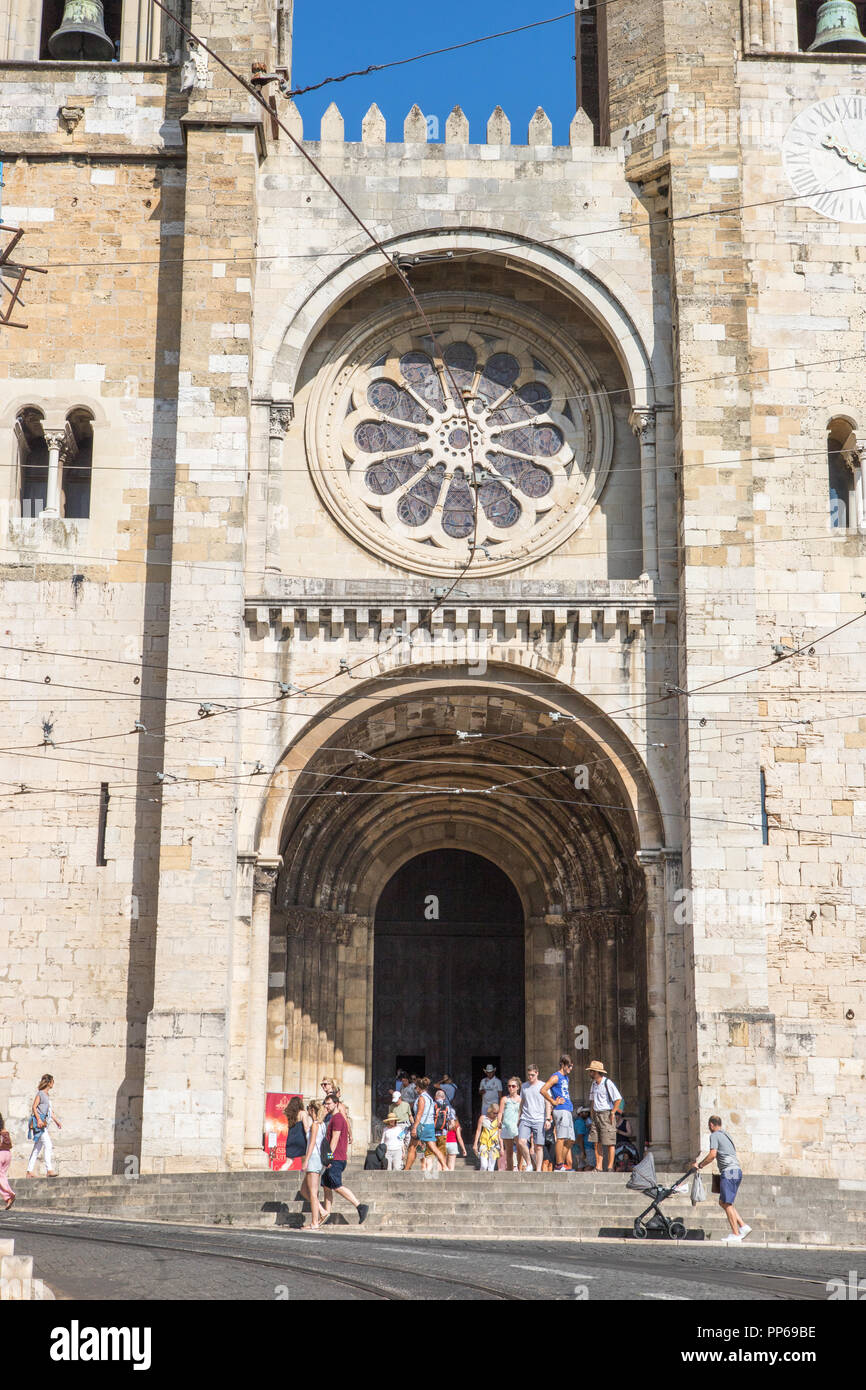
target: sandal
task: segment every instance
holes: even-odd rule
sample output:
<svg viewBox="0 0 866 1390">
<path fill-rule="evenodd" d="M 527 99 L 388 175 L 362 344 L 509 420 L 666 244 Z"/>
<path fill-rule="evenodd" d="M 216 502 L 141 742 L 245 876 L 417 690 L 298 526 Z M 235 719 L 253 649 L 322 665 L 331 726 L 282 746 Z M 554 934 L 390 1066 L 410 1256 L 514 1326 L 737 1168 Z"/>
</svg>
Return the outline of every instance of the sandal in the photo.
<svg viewBox="0 0 866 1390">
<path fill-rule="evenodd" d="M 16 1200 L 14 1195 L 5 1201 L 5 1210 L 9 1210 L 12 1206 Z"/>
</svg>

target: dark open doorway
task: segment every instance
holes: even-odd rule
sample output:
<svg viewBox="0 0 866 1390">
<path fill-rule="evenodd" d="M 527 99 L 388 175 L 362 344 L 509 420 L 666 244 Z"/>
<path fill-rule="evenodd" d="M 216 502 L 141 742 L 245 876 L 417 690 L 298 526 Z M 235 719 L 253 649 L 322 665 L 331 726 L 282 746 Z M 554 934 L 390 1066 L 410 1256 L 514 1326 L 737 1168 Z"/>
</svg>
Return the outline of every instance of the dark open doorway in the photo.
<svg viewBox="0 0 866 1390">
<path fill-rule="evenodd" d="M 374 1105 L 378 1115 L 388 1103 L 397 1058 L 424 1057 L 426 1073 L 435 1083 L 447 1072 L 457 1085 L 456 1109 L 465 1127 L 478 1114 L 478 1060 L 497 1063 L 499 1075 L 522 1074 L 525 1058 L 524 918 L 521 902 L 511 880 L 491 862 L 465 851 L 439 850 L 416 856 L 393 876 L 380 897 L 375 921 L 373 1051 Z"/>
</svg>

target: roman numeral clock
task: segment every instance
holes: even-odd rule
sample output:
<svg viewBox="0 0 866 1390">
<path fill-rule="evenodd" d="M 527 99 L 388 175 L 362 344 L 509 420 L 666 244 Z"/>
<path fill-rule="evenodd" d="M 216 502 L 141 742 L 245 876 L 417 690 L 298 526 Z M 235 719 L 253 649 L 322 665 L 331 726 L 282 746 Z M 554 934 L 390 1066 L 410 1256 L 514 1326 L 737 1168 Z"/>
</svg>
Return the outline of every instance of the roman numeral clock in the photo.
<svg viewBox="0 0 866 1390">
<path fill-rule="evenodd" d="M 784 166 L 792 187 L 810 207 L 825 217 L 844 223 L 866 223 L 866 97 L 854 94 L 833 96 L 807 108 L 790 125 L 783 142 Z"/>
</svg>

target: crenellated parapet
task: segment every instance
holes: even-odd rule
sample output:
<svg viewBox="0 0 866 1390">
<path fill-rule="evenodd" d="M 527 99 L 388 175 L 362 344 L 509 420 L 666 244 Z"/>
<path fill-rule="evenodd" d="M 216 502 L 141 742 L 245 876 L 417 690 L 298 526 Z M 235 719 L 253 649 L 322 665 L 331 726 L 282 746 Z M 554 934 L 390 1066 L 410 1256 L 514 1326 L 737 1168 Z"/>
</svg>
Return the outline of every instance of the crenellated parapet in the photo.
<svg viewBox="0 0 866 1390">
<path fill-rule="evenodd" d="M 322 115 L 317 140 L 326 146 L 348 144 L 372 147 L 398 143 L 413 147 L 413 155 L 418 147 L 471 146 L 469 121 L 459 105 L 455 106 L 445 121 L 444 138 L 441 138 L 438 118 L 425 116 L 416 103 L 404 118 L 401 140 L 388 140 L 387 120 L 375 102 L 370 106 L 362 121 L 361 142 L 346 141 L 344 118 L 338 106 L 333 101 Z M 593 129 L 591 120 L 585 111 L 579 110 L 571 121 L 568 146 L 554 147 L 552 122 L 542 107 L 537 108 L 528 125 L 525 142 L 521 144 L 513 139 L 511 122 L 501 106 L 496 106 L 486 123 L 485 144 L 497 148 L 501 154 L 508 151 L 589 149 L 593 146 Z M 302 117 L 294 101 L 280 106 L 280 117 L 295 138 L 315 142 L 317 138 L 312 132 L 305 132 Z"/>
</svg>

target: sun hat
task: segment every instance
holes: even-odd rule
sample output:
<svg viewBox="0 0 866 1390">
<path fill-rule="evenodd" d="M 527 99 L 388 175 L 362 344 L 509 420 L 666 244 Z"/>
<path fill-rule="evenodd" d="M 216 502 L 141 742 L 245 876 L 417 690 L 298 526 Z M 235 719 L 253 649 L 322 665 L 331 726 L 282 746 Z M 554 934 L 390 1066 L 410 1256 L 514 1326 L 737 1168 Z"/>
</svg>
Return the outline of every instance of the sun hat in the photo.
<svg viewBox="0 0 866 1390">
<path fill-rule="evenodd" d="M 487 1064 L 484 1069 L 486 1073 L 491 1073 L 491 1074 L 495 1072 L 495 1067 L 491 1064 Z"/>
<path fill-rule="evenodd" d="M 605 1075 L 607 1074 L 604 1066 L 602 1062 L 597 1060 L 592 1060 L 586 1070 L 587 1072 L 598 1071 Z"/>
<path fill-rule="evenodd" d="M 396 1115 L 392 1113 L 389 1113 L 386 1118 L 386 1123 L 396 1123 Z"/>
</svg>

